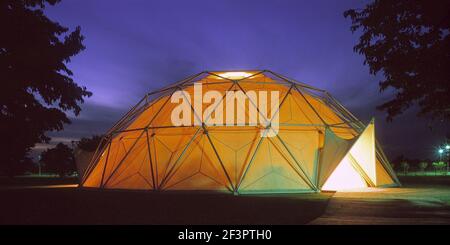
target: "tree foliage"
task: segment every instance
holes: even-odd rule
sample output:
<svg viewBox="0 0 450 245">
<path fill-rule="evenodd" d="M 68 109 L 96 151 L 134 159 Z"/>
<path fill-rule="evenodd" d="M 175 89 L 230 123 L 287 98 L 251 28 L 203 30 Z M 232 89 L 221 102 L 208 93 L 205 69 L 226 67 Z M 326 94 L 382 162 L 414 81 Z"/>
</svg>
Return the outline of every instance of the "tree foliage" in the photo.
<svg viewBox="0 0 450 245">
<path fill-rule="evenodd" d="M 351 32 L 362 31 L 359 42 L 354 48 L 355 52 L 365 55 L 365 64 L 369 65 L 371 74 L 383 73 L 384 77 L 380 84 L 380 92 L 392 87 L 395 92 L 395 96 L 377 107 L 379 109 L 387 112 L 387 119 L 391 120 L 396 116 L 402 113 L 413 105 L 417 104 L 419 108 L 419 116 L 446 121 L 450 121 L 450 37 L 449 33 L 450 21 L 450 0 L 436 1 L 406 0 L 375 0 L 362 9 L 352 9 L 345 11 L 344 16 L 352 18 Z"/>
<path fill-rule="evenodd" d="M 439 161 L 437 162 L 433 162 L 432 165 L 436 170 L 442 170 L 446 167 L 446 163 L 443 161 Z"/>
<path fill-rule="evenodd" d="M 422 172 L 425 171 L 425 170 L 428 166 L 428 162 L 423 161 L 419 163 L 419 168 Z"/>
<path fill-rule="evenodd" d="M 94 135 L 90 138 L 81 138 L 79 142 L 77 143 L 77 147 L 85 151 L 92 152 L 96 150 L 100 143 L 102 138 L 102 136 L 98 135 Z"/>
<path fill-rule="evenodd" d="M 62 143 L 58 143 L 54 148 L 48 149 L 41 154 L 41 161 L 44 165 L 44 169 L 49 172 L 56 173 L 61 177 L 63 177 L 76 170 L 74 156 L 72 149 L 66 145 Z"/>
<path fill-rule="evenodd" d="M 404 161 L 405 162 L 401 162 L 400 165 L 405 175 L 406 173 L 407 175 L 410 166 L 408 162 Z"/>
<path fill-rule="evenodd" d="M 77 116 L 81 109 L 79 104 L 84 102 L 83 98 L 92 94 L 84 87 L 80 87 L 72 78 L 73 73 L 67 66 L 72 57 L 76 55 L 85 48 L 82 43 L 83 39 L 79 27 L 72 31 L 46 17 L 43 11 L 46 7 L 56 5 L 60 0 L 0 0 L 0 78 L 2 86 L 0 90 L 0 133 L 2 140 L 7 140 L 9 143 L 3 144 L 0 156 L 0 171 L 8 173 L 16 163 L 24 159 L 31 148 L 38 142 L 48 142 L 50 138 L 45 135 L 45 131 L 62 130 L 65 123 L 71 123 L 65 112 L 71 111 Z"/>
</svg>

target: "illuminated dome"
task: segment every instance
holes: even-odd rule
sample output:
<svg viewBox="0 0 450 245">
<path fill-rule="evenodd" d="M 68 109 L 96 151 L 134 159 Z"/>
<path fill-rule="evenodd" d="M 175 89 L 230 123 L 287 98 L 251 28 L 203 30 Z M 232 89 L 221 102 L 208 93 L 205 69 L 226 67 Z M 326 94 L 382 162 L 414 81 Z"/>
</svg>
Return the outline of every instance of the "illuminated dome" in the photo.
<svg viewBox="0 0 450 245">
<path fill-rule="evenodd" d="M 202 72 L 154 92 L 149 93 L 107 132 L 86 170 L 82 172 L 81 187 L 114 189 L 167 190 L 200 190 L 227 191 L 235 193 L 267 193 L 312 192 L 372 186 L 391 186 L 400 184 L 376 140 L 373 121 L 365 125 L 346 109 L 326 91 L 304 84 L 267 70 L 255 71 Z M 177 93 L 189 103 L 190 116 L 186 118 L 186 111 L 179 111 L 179 100 L 173 98 Z M 185 124 L 173 125 L 174 111 L 185 117 Z M 233 123 L 220 123 L 222 119 L 231 119 Z M 275 99 L 272 94 L 277 94 L 277 106 L 273 106 Z M 227 92 L 237 96 L 228 100 Z M 246 113 L 239 118 L 238 111 Z M 263 96 L 271 102 L 264 103 Z"/>
</svg>

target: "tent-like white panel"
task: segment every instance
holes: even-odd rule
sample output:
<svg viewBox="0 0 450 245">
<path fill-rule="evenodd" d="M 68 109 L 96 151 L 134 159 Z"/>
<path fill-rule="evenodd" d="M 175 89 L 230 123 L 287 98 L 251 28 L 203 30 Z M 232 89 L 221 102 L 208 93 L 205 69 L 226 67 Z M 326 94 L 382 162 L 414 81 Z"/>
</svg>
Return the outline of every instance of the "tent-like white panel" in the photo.
<svg viewBox="0 0 450 245">
<path fill-rule="evenodd" d="M 395 184 L 395 179 L 391 178 L 379 159 L 376 158 L 375 141 L 375 129 L 374 120 L 372 120 L 340 162 L 326 181 L 322 188 L 324 190 L 337 190 L 361 188 L 369 186 L 378 186 L 391 185 Z"/>
</svg>

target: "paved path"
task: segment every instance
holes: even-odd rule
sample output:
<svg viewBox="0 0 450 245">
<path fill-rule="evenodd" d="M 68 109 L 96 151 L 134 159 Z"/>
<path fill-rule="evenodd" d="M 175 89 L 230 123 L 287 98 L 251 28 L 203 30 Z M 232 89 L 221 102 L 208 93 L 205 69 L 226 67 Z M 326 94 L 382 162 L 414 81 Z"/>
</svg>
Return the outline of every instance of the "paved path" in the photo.
<svg viewBox="0 0 450 245">
<path fill-rule="evenodd" d="M 323 215 L 309 223 L 312 224 L 412 224 L 450 224 L 450 188 L 446 187 L 412 188 L 404 188 L 371 188 L 363 192 L 359 190 L 347 192 L 336 192 L 330 200 L 328 205 Z"/>
</svg>

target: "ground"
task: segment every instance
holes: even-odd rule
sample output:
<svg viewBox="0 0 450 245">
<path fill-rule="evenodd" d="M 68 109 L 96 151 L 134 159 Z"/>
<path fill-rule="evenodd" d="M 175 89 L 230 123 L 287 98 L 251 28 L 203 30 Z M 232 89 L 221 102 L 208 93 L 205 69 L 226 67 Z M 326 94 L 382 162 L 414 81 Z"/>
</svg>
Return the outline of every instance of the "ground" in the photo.
<svg viewBox="0 0 450 245">
<path fill-rule="evenodd" d="M 10 180 L 0 179 L 0 224 L 450 224 L 450 178 L 446 176 L 406 177 L 401 178 L 403 184 L 402 188 L 372 188 L 363 192 L 356 190 L 349 192 L 333 192 L 310 194 L 259 195 L 235 196 L 228 194 L 189 192 L 175 192 L 153 193 L 138 191 L 108 191 L 84 190 L 70 184 L 75 179 L 52 180 L 52 188 L 42 185 L 49 182 L 41 179 L 17 179 Z"/>
</svg>

